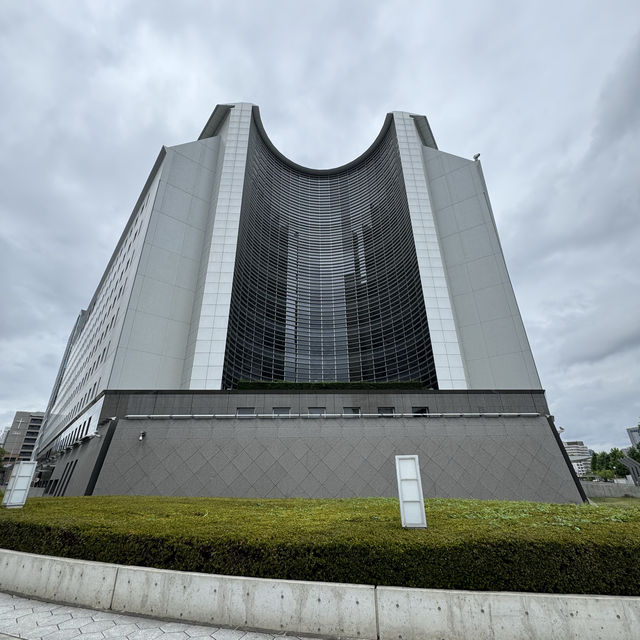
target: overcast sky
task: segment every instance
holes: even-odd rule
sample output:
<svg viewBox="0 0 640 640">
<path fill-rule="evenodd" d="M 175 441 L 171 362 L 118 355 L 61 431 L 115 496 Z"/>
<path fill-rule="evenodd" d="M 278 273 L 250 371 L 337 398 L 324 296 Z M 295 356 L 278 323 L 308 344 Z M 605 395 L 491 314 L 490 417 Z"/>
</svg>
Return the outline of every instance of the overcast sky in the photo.
<svg viewBox="0 0 640 640">
<path fill-rule="evenodd" d="M 131 1 L 41 2 L 0 0 L 0 428 L 8 424 L 16 410 L 45 410 L 66 341 L 79 310 L 87 306 L 161 146 L 196 140 L 216 103 L 246 101 L 259 104 L 266 131 L 283 154 L 308 167 L 331 167 L 353 159 L 373 142 L 388 111 L 403 110 L 427 115 L 440 150 L 470 158 L 479 151 L 506 259 L 547 398 L 565 439 L 581 439 L 595 449 L 629 445 L 625 429 L 640 420 L 640 3 L 636 0 L 416 2 L 337 1 Z"/>
</svg>

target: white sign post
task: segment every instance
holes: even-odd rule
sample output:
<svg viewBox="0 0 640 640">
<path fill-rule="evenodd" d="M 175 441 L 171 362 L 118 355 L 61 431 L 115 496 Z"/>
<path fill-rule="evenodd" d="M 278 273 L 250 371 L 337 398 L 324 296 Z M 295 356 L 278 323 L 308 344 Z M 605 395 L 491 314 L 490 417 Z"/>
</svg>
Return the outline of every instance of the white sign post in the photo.
<svg viewBox="0 0 640 640">
<path fill-rule="evenodd" d="M 37 464 L 35 461 L 22 461 L 14 464 L 6 492 L 2 501 L 2 506 L 9 508 L 19 508 L 23 507 L 26 501 Z"/>
<path fill-rule="evenodd" d="M 414 455 L 397 455 L 395 457 L 402 526 L 406 528 L 426 528 L 427 526 L 418 456 Z"/>
</svg>

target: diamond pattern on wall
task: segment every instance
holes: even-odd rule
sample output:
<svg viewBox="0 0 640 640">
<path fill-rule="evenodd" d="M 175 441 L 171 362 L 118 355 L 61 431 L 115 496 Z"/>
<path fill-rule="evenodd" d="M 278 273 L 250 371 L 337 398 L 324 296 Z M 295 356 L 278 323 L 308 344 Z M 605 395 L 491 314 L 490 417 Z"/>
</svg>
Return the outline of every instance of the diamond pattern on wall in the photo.
<svg viewBox="0 0 640 640">
<path fill-rule="evenodd" d="M 451 497 L 485 499 L 515 499 L 557 502 L 581 502 L 580 495 L 545 417 L 452 417 L 446 418 L 418 418 L 301 419 L 297 418 L 206 420 L 120 420 L 95 489 L 95 494 L 127 494 L 259 497 L 304 497 L 397 496 L 394 455 L 415 453 L 419 455 L 425 497 Z M 142 429 L 147 437 L 140 443 L 137 437 Z"/>
</svg>

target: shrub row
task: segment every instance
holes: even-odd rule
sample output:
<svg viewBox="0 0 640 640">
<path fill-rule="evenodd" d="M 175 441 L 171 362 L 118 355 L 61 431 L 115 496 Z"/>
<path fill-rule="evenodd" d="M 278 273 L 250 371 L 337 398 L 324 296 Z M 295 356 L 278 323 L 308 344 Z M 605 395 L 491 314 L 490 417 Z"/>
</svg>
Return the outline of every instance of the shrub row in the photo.
<svg viewBox="0 0 640 640">
<path fill-rule="evenodd" d="M 578 510 L 595 508 L 555 506 L 541 518 L 532 511 L 522 519 L 530 518 L 530 531 L 520 523 L 509 522 L 511 517 L 499 505 L 494 513 L 485 511 L 477 518 L 466 508 L 457 513 L 449 500 L 439 517 L 429 505 L 426 511 L 439 529 L 448 524 L 451 536 L 445 531 L 404 531 L 381 510 L 379 515 L 342 519 L 334 535 L 314 529 L 315 519 L 305 531 L 299 503 L 290 514 L 291 523 L 279 515 L 280 524 L 270 528 L 265 518 L 258 518 L 260 524 L 243 530 L 239 524 L 225 533 L 224 527 L 189 527 L 188 509 L 167 518 L 176 520 L 168 527 L 163 527 L 159 516 L 148 517 L 146 526 L 138 519 L 109 526 L 108 515 L 86 519 L 53 517 L 54 523 L 47 523 L 42 510 L 39 517 L 17 517 L 3 513 L 0 519 L 0 547 L 34 553 L 167 569 L 270 578 L 388 585 L 423 588 L 640 595 L 640 510 L 633 509 L 630 517 L 615 515 L 621 511 L 602 507 L 595 523 Z M 202 515 L 203 501 L 193 502 L 191 519 Z M 70 499 L 44 499 L 52 503 Z M 563 508 L 572 510 L 559 516 Z M 579 532 L 575 522 L 583 523 Z"/>
</svg>

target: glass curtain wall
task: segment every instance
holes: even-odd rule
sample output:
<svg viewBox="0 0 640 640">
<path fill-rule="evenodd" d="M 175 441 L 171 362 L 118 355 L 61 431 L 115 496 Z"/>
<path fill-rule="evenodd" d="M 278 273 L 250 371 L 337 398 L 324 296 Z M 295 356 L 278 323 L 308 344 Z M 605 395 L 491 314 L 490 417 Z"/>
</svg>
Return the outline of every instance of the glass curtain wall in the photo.
<svg viewBox="0 0 640 640">
<path fill-rule="evenodd" d="M 418 380 L 435 389 L 437 383 L 405 189 L 393 121 L 389 117 L 384 134 L 365 155 L 345 167 L 324 171 L 305 169 L 285 160 L 265 139 L 255 121 L 251 127 L 230 312 L 222 387 L 233 388 L 238 380 L 287 381 L 379 381 Z"/>
</svg>

